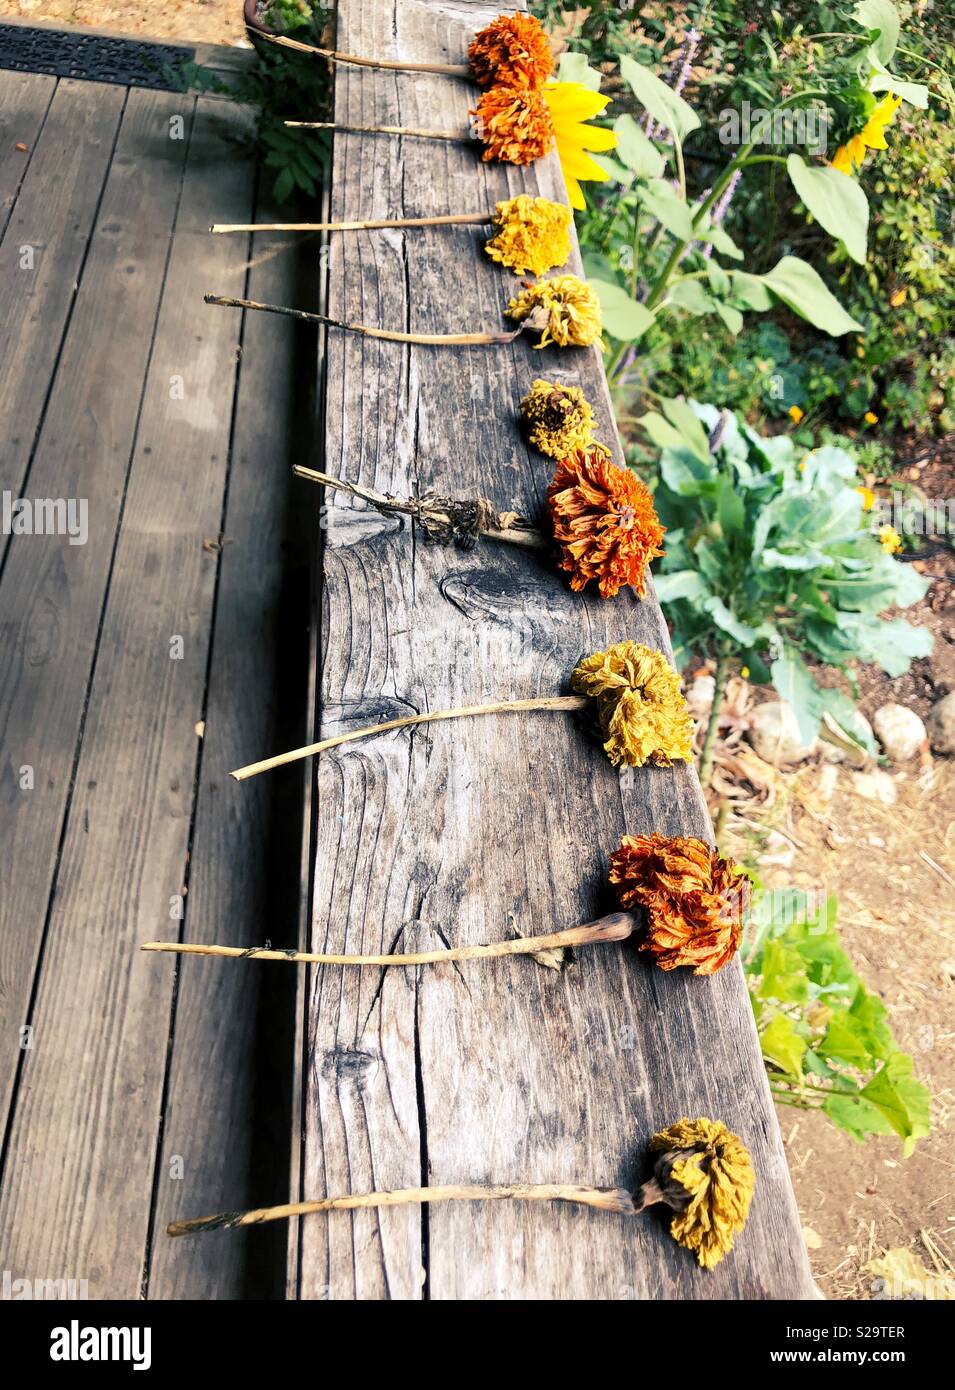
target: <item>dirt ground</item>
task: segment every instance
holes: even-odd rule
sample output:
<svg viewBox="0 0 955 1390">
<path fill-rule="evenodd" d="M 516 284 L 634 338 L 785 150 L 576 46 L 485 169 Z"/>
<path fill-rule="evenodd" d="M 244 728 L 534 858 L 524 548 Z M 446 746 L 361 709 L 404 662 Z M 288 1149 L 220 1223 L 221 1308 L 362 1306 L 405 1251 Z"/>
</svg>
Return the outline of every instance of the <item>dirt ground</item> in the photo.
<svg viewBox="0 0 955 1390">
<path fill-rule="evenodd" d="M 768 885 L 821 887 L 839 897 L 839 927 L 846 948 L 867 985 L 883 998 L 900 1045 L 915 1058 L 916 1073 L 933 1091 L 933 1131 L 905 1161 L 898 1141 L 876 1137 L 860 1146 L 818 1114 L 780 1107 L 781 1122 L 814 1271 L 822 1292 L 831 1299 L 865 1299 L 880 1295 L 866 1264 L 889 1248 L 907 1247 L 932 1274 L 955 1275 L 955 867 L 955 760 L 937 758 L 890 770 L 897 799 L 890 806 L 863 796 L 852 770 L 810 765 L 781 781 L 771 818 L 780 827 L 784 861 L 763 870 Z M 240 0 L 160 0 L 149 5 L 121 0 L 0 0 L 0 13 L 35 23 L 96 28 L 134 36 L 244 45 Z M 924 717 L 933 702 L 955 687 L 955 555 L 950 546 L 930 543 L 921 546 L 913 562 L 936 581 L 926 599 L 905 617 L 934 631 L 936 651 L 896 682 L 872 670 L 858 672 L 861 708 L 870 718 L 880 704 L 896 699 Z M 954 442 L 919 451 L 913 449 L 900 476 L 934 498 L 955 495 Z"/>
<path fill-rule="evenodd" d="M 0 0 L 0 16 L 9 15 L 31 23 L 96 29 L 143 38 L 168 39 L 227 44 L 246 43 L 241 0 L 156 0 L 152 3 L 135 3 L 129 0 Z"/>
</svg>

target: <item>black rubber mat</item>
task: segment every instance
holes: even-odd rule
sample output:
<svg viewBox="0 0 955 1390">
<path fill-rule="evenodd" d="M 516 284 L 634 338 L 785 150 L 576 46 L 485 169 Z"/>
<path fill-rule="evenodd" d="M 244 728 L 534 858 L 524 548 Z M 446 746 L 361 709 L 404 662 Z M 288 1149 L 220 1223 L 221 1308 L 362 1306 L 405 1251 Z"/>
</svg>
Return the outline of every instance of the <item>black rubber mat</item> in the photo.
<svg viewBox="0 0 955 1390">
<path fill-rule="evenodd" d="M 195 50 L 191 48 L 17 25 L 0 24 L 0 68 L 10 70 L 170 91 L 181 90 L 175 75 L 181 64 L 194 60 Z"/>
</svg>

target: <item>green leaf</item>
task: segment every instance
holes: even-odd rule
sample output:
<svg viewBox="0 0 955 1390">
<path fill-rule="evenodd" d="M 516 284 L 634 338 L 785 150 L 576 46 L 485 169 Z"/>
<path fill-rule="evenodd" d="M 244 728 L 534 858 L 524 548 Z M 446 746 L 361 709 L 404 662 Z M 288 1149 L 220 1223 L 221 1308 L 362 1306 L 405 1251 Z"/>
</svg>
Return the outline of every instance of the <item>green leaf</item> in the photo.
<svg viewBox="0 0 955 1390">
<path fill-rule="evenodd" d="M 907 1142 L 906 1152 L 912 1151 L 907 1141 L 913 1141 L 928 1134 L 930 1127 L 930 1096 L 928 1090 L 912 1076 L 913 1065 L 911 1057 L 900 1052 L 891 1055 L 877 1074 L 861 1091 L 861 1096 L 875 1106 L 895 1132 Z"/>
<path fill-rule="evenodd" d="M 589 282 L 596 292 L 600 301 L 604 328 L 615 338 L 621 341 L 630 342 L 638 340 L 654 322 L 654 314 L 635 300 L 618 284 L 592 278 Z"/>
<path fill-rule="evenodd" d="M 709 470 L 710 454 L 707 433 L 699 417 L 687 401 L 677 398 L 660 397 L 661 404 L 665 417 L 680 433 L 683 440 L 702 461 L 706 462 Z"/>
<path fill-rule="evenodd" d="M 788 646 L 783 654 L 773 662 L 771 670 L 773 684 L 782 699 L 792 706 L 798 724 L 800 737 L 805 745 L 809 745 L 817 735 L 821 708 L 819 688 L 794 648 Z"/>
<path fill-rule="evenodd" d="M 735 337 L 742 329 L 744 320 L 741 312 L 730 304 L 717 300 L 714 304 L 715 310 L 731 334 Z"/>
<path fill-rule="evenodd" d="M 816 1051 L 824 1057 L 843 1062 L 861 1069 L 869 1065 L 871 1058 L 864 1040 L 854 1028 L 851 1020 L 842 1013 L 836 1013 L 830 1021 L 823 1039 L 816 1046 Z"/>
<path fill-rule="evenodd" d="M 919 110 L 928 109 L 929 89 L 925 85 L 903 81 L 880 64 L 874 50 L 870 50 L 870 58 L 876 71 L 869 80 L 869 89 L 874 93 L 888 90 Z"/>
<path fill-rule="evenodd" d="M 589 157 L 614 181 L 621 184 L 629 184 L 633 177 L 631 170 L 611 156 L 588 151 Z"/>
<path fill-rule="evenodd" d="M 878 31 L 878 36 L 873 46 L 874 51 L 882 63 L 889 63 L 894 55 L 898 44 L 901 25 L 897 10 L 891 0 L 858 0 L 853 13 L 853 19 L 864 28 Z"/>
<path fill-rule="evenodd" d="M 807 1046 L 805 1040 L 796 1032 L 792 1022 L 785 1014 L 777 1013 L 759 1036 L 763 1055 L 776 1066 L 795 1079 L 802 1077 L 802 1062 Z"/>
<path fill-rule="evenodd" d="M 682 570 L 666 574 L 656 575 L 653 580 L 655 590 L 658 601 L 662 604 L 672 602 L 679 599 L 693 599 L 706 595 L 708 591 L 700 574 L 694 570 Z"/>
<path fill-rule="evenodd" d="M 733 270 L 729 272 L 732 278 L 733 293 L 737 301 L 756 312 L 765 312 L 773 307 L 773 299 L 762 278 L 747 272 Z"/>
<path fill-rule="evenodd" d="M 637 190 L 637 195 L 640 201 L 661 223 L 668 231 L 681 240 L 690 241 L 695 235 L 691 210 L 686 201 L 664 179 L 653 179 L 647 183 L 639 186 Z"/>
<path fill-rule="evenodd" d="M 842 243 L 851 257 L 859 264 L 865 263 L 869 211 L 868 198 L 859 183 L 829 166 L 810 166 L 797 154 L 791 153 L 786 161 L 790 179 L 797 193 L 809 212 L 828 233 Z"/>
<path fill-rule="evenodd" d="M 721 598 L 712 595 L 704 601 L 701 606 L 713 619 L 716 624 L 724 631 L 728 633 L 744 646 L 748 646 L 755 641 L 758 635 L 757 630 L 749 626 L 736 616 Z"/>
<path fill-rule="evenodd" d="M 699 280 L 689 279 L 675 282 L 666 293 L 669 302 L 696 316 L 707 314 L 716 311 L 716 303 Z"/>
<path fill-rule="evenodd" d="M 803 1002 L 808 999 L 809 983 L 804 962 L 798 953 L 777 940 L 769 940 L 764 950 L 761 965 L 762 980 L 758 991 L 759 997 L 774 999 L 780 1002 Z"/>
<path fill-rule="evenodd" d="M 727 537 L 741 533 L 744 529 L 746 517 L 745 506 L 741 496 L 737 493 L 728 477 L 720 475 L 720 487 L 717 499 L 717 515 L 723 534 Z"/>
<path fill-rule="evenodd" d="M 838 1126 L 847 1132 L 858 1142 L 862 1142 L 867 1134 L 892 1134 L 892 1128 L 878 1109 L 860 1096 L 833 1094 L 828 1096 L 822 1107 L 823 1112 Z"/>
<path fill-rule="evenodd" d="M 791 309 L 816 327 L 833 336 L 839 336 L 850 331 L 865 332 L 864 327 L 849 315 L 830 292 L 819 275 L 809 264 L 797 257 L 786 256 L 769 272 L 760 278 L 769 289 Z"/>
<path fill-rule="evenodd" d="M 277 177 L 273 189 L 273 195 L 278 203 L 286 201 L 290 196 L 296 184 L 292 170 L 286 166 Z"/>
<path fill-rule="evenodd" d="M 656 120 L 672 132 L 682 144 L 686 136 L 701 125 L 700 119 L 690 106 L 648 68 L 638 63 L 628 55 L 622 55 L 620 62 L 621 74 L 645 108 Z"/>
<path fill-rule="evenodd" d="M 591 90 L 599 91 L 602 79 L 602 73 L 588 64 L 587 57 L 584 53 L 569 51 L 565 51 L 561 56 L 558 68 L 558 80 L 578 83 Z"/>
<path fill-rule="evenodd" d="M 640 178 L 655 179 L 662 175 L 666 162 L 665 158 L 643 131 L 631 115 L 623 114 L 613 123 L 613 130 L 617 137 L 617 153 L 631 171 Z"/>
</svg>

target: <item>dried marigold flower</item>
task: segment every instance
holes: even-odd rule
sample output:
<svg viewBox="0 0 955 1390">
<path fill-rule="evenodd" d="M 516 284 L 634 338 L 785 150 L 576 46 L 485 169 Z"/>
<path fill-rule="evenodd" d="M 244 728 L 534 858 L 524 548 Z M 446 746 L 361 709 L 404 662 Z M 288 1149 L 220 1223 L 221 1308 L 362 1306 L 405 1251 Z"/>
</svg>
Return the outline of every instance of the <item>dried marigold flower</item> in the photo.
<svg viewBox="0 0 955 1390">
<path fill-rule="evenodd" d="M 594 416 L 593 411 L 580 388 L 536 379 L 528 393 L 520 402 L 520 416 L 525 425 L 530 443 L 542 453 L 558 460 L 564 459 L 577 449 L 586 449 L 592 442 Z"/>
<path fill-rule="evenodd" d="M 497 203 L 493 221 L 497 233 L 486 243 L 485 250 L 490 257 L 518 274 L 531 273 L 538 276 L 567 261 L 571 253 L 570 227 L 572 214 L 567 206 L 543 198 L 523 194 Z"/>
<path fill-rule="evenodd" d="M 527 321 L 530 327 L 541 333 L 540 349 L 552 342 L 558 346 L 589 346 L 600 338 L 602 327 L 600 304 L 597 294 L 591 285 L 572 275 L 568 274 L 550 278 L 527 288 L 509 302 L 507 315 L 518 322 Z"/>
<path fill-rule="evenodd" d="M 554 63 L 549 41 L 539 21 L 531 15 L 517 14 L 512 16 L 502 15 L 476 34 L 468 49 L 468 60 L 475 83 L 483 88 L 496 84 L 539 87 L 551 76 Z"/>
<path fill-rule="evenodd" d="M 700 1265 L 712 1270 L 732 1248 L 735 1238 L 745 1225 L 755 1186 L 755 1173 L 750 1154 L 741 1139 L 720 1122 L 703 1117 L 693 1121 L 685 1118 L 652 1136 L 651 1149 L 660 1155 L 653 1170 L 665 1202 L 675 1209 L 669 1233 L 682 1246 L 694 1252 Z"/>
<path fill-rule="evenodd" d="M 624 836 L 619 849 L 611 855 L 609 879 L 622 906 L 630 911 L 641 907 L 646 915 L 646 934 L 639 947 L 652 955 L 655 964 L 664 970 L 690 966 L 695 975 L 709 976 L 723 968 L 739 949 L 744 921 L 750 907 L 750 880 L 733 862 L 722 858 L 701 839 L 680 837 L 670 839 L 654 833 L 645 837 Z"/>
<path fill-rule="evenodd" d="M 549 107 L 540 92 L 526 87 L 495 86 L 484 92 L 472 114 L 477 134 L 485 146 L 482 158 L 485 162 L 494 160 L 521 165 L 530 164 L 548 153 L 554 143 L 554 132 Z"/>
<path fill-rule="evenodd" d="M 673 760 L 689 761 L 692 756 L 694 725 L 681 691 L 679 678 L 662 653 L 627 639 L 582 660 L 575 669 L 571 678 L 571 688 L 576 693 L 597 700 L 599 725 L 605 741 L 603 746 L 613 764 L 625 763 L 631 766 L 656 765 L 669 766 Z"/>
<path fill-rule="evenodd" d="M 577 592 L 596 579 L 601 597 L 614 597 L 622 587 L 631 586 L 643 597 L 647 564 L 664 553 L 661 545 L 665 530 L 657 518 L 649 492 L 630 470 L 616 466 L 605 447 L 598 444 L 586 450 L 578 450 L 560 462 L 548 491 L 548 503 L 554 537 L 561 552 L 560 567 L 571 574 L 570 587 Z"/>
</svg>

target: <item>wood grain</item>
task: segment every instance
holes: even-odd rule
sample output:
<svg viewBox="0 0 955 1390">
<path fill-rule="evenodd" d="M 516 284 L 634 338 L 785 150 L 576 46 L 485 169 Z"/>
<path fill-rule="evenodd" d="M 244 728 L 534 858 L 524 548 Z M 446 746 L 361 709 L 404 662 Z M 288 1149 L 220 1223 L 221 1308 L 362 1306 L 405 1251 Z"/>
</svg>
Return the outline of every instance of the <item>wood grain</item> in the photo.
<svg viewBox="0 0 955 1390">
<path fill-rule="evenodd" d="M 415 1184 L 550 1182 L 634 1185 L 644 1177 L 650 1133 L 685 1114 L 719 1116 L 743 1136 L 754 1154 L 759 1184 L 749 1224 L 734 1253 L 711 1275 L 699 1270 L 654 1217 L 635 1221 L 567 1208 L 457 1207 L 309 1217 L 300 1224 L 296 1287 L 301 1298 L 768 1298 L 809 1296 L 812 1283 L 740 967 L 707 981 L 654 972 L 627 945 L 589 950 L 561 973 L 511 961 L 376 972 L 317 968 L 306 987 L 304 1153 L 294 1199 Z M 616 773 L 573 720 L 504 716 L 406 731 L 321 756 L 317 773 L 312 951 L 377 951 L 476 942 L 569 926 L 607 911 L 606 861 L 624 831 L 711 834 L 695 771 L 685 768 Z M 526 698 L 563 689 L 578 657 L 627 636 L 667 650 L 667 632 L 657 602 L 576 597 L 538 558 L 499 547 L 466 555 L 424 546 L 405 525 L 326 496 L 321 564 L 321 738 L 374 719 L 496 698 Z M 370 342 L 329 330 L 323 420 L 328 471 L 395 494 L 487 495 L 525 515 L 540 510 L 552 470 L 525 447 L 515 425 L 517 401 L 538 374 L 582 385 L 597 410 L 601 437 L 617 449 L 599 352 L 536 350 L 525 340 L 500 348 L 433 349 Z M 328 313 L 396 329 L 427 332 L 502 327 L 502 309 L 516 283 L 482 255 L 480 231 L 447 228 L 332 236 Z M 554 159 L 525 170 L 485 165 L 467 146 L 344 134 L 336 137 L 330 218 L 337 220 L 450 213 L 525 191 L 563 197 Z M 498 9 L 464 0 L 340 0 L 337 45 L 345 51 L 412 60 L 461 61 L 468 36 Z M 345 124 L 465 125 L 472 88 L 449 79 L 339 69 L 335 76 L 335 119 Z"/>
</svg>

